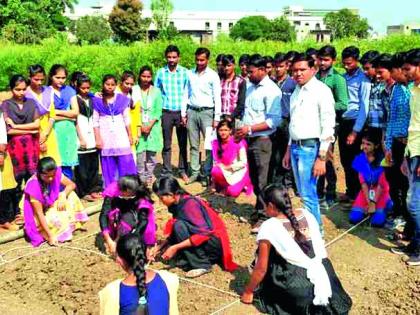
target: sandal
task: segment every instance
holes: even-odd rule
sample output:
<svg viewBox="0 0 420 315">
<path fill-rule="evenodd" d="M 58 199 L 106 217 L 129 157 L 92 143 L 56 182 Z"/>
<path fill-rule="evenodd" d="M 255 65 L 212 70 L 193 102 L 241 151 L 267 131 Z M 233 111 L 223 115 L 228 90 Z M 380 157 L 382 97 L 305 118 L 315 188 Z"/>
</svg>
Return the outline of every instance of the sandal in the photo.
<svg viewBox="0 0 420 315">
<path fill-rule="evenodd" d="M 208 269 L 200 268 L 198 269 L 193 269 L 187 272 L 186 275 L 187 278 L 195 278 L 199 277 L 203 275 L 211 272 L 211 269 Z"/>
<path fill-rule="evenodd" d="M 10 222 L 7 222 L 3 224 L 0 224 L 0 228 L 11 231 L 17 231 L 21 228 L 18 225 Z"/>
</svg>

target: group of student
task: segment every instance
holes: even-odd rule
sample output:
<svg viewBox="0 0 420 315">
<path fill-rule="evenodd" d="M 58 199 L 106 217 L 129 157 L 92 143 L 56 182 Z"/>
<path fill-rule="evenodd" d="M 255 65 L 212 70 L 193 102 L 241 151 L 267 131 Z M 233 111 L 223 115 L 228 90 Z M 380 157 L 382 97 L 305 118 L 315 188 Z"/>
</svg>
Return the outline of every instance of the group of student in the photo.
<svg viewBox="0 0 420 315">
<path fill-rule="evenodd" d="M 137 76 L 126 70 L 119 81 L 112 75 L 104 75 L 101 90 L 93 93 L 89 76 L 81 72 L 74 72 L 66 86 L 68 74 L 64 65 L 54 65 L 48 73 L 48 85 L 44 85 L 46 73 L 41 65 L 30 66 L 28 80 L 22 75 L 14 75 L 9 82 L 13 96 L 2 104 L 0 112 L 0 223 L 3 228 L 14 230 L 23 222 L 26 235 L 35 247 L 46 241 L 52 245 L 72 239 L 72 232 L 82 227 L 88 218 L 79 197 L 88 201 L 104 198 L 100 219 L 101 234 L 108 252 L 113 255 L 128 274 L 125 279 L 114 283 L 101 293 L 101 310 L 131 314 L 140 308 L 152 314 L 168 314 L 177 287 L 176 279 L 166 274 L 155 274 L 145 270 L 145 264 L 159 258 L 166 260 L 175 259 L 177 266 L 187 271 L 187 277 L 197 277 L 210 272 L 214 264 L 219 264 L 228 272 L 236 269 L 224 223 L 216 211 L 204 200 L 187 194 L 173 176 L 177 175 L 186 185 L 199 181 L 213 191 L 233 197 L 243 192 L 256 195 L 256 205 L 250 219 L 252 233 L 257 233 L 258 250 L 251 278 L 242 296 L 243 303 L 252 303 L 254 291 L 258 288 L 262 309 L 271 314 L 348 313 L 352 302 L 343 289 L 326 255 L 319 203 L 336 203 L 336 175 L 333 163 L 335 139 L 337 139 L 346 180 L 345 200 L 354 203 L 349 215 L 351 223 L 359 222 L 369 215 L 372 225 L 383 226 L 389 217 L 406 221 L 404 231 L 395 236 L 410 243 L 406 246 L 392 248 L 394 253 L 408 255 L 407 265 L 420 265 L 420 142 L 420 48 L 393 55 L 370 51 L 359 58 L 359 49 L 353 46 L 344 49 L 341 56 L 345 71 L 343 75 L 333 68 L 337 53 L 332 45 L 300 52 L 277 53 L 274 58 L 260 55 L 243 55 L 239 58 L 240 74 L 235 73 L 235 58 L 231 55 L 220 55 L 216 58 L 217 72 L 209 68 L 210 50 L 199 47 L 195 53 L 196 67 L 190 71 L 180 65 L 180 50 L 172 44 L 165 49 L 166 66 L 158 70 L 153 83 L 153 69 L 144 65 Z M 164 229 L 165 241 L 157 241 L 154 208 L 149 187 L 154 181 L 153 190 L 173 216 Z M 178 175 L 172 169 L 172 134 L 175 126 L 179 154 Z M 303 201 L 303 209 L 292 209 L 288 191 L 294 189 Z M 163 168 L 155 181 L 156 154 L 162 152 Z M 200 151 L 204 141 L 205 157 L 201 170 Z"/>
</svg>

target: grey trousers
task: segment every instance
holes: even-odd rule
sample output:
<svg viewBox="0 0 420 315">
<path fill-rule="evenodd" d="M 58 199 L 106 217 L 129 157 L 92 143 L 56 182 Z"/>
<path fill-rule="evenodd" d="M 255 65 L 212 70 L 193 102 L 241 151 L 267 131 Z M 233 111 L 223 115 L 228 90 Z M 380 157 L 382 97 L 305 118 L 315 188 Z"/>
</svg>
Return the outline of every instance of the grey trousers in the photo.
<svg viewBox="0 0 420 315">
<path fill-rule="evenodd" d="M 200 141 L 201 135 L 205 138 L 206 128 L 212 127 L 214 115 L 214 109 L 207 109 L 200 111 L 188 109 L 187 116 L 188 114 L 187 130 L 188 128 L 188 136 L 190 144 L 190 162 L 191 176 L 198 176 L 200 173 L 200 158 L 199 154 L 200 150 Z M 210 150 L 206 150 L 206 155 L 205 162 L 203 168 L 203 176 L 210 176 L 211 169 L 212 165 L 212 155 Z"/>
</svg>

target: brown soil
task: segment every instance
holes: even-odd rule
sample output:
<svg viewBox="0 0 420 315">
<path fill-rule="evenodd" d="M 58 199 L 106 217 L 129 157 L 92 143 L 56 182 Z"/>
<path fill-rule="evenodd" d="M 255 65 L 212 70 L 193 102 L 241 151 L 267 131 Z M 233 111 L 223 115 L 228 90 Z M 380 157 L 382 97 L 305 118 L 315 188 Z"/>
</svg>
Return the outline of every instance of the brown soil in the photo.
<svg viewBox="0 0 420 315">
<path fill-rule="evenodd" d="M 3 259 L 9 260 L 31 253 L 35 254 L 7 264 L 3 264 L 0 256 L 0 314 L 98 314 L 98 291 L 111 281 L 124 275 L 113 260 L 95 254 L 62 247 L 58 248 L 40 247 L 46 251 L 37 253 L 22 239 L 10 243 L 0 245 L 0 254 L 12 249 L 25 247 L 5 253 Z M 418 268 L 408 268 L 399 257 L 390 253 L 389 248 L 392 244 L 387 241 L 384 230 L 361 226 L 328 248 L 329 255 L 345 288 L 352 298 L 354 304 L 351 314 L 387 314 L 420 315 L 420 273 Z M 235 294 L 241 290 L 249 277 L 245 267 L 253 260 L 255 248 L 255 237 L 249 234 L 250 226 L 246 223 L 240 223 L 238 219 L 240 215 L 248 216 L 255 199 L 242 196 L 235 201 L 213 197 L 208 199 L 224 210 L 222 216 L 226 223 L 230 236 L 235 260 L 243 267 L 232 275 L 223 271 L 216 266 L 212 272 L 196 280 L 199 282 Z M 178 299 L 181 314 L 210 314 L 235 301 L 236 297 L 181 280 Z M 324 214 L 326 241 L 331 240 L 351 226 L 347 223 L 348 206 L 339 205 Z M 98 215 L 93 215 L 87 226 L 88 232 L 77 232 L 73 242 L 66 245 L 97 251 L 95 244 L 95 237 L 89 237 L 77 242 L 79 238 L 98 231 Z M 219 314 L 260 314 L 254 307 L 237 303 Z M 157 202 L 157 223 L 161 228 L 168 217 L 165 209 Z M 202 191 L 200 184 L 193 184 L 187 188 L 192 193 L 198 193 Z M 150 267 L 158 269 L 166 267 L 161 263 L 155 263 Z M 341 170 L 339 176 L 339 187 L 343 187 Z M 180 269 L 173 269 L 180 276 L 185 275 Z M 173 152 L 176 157 L 178 152 Z"/>
</svg>

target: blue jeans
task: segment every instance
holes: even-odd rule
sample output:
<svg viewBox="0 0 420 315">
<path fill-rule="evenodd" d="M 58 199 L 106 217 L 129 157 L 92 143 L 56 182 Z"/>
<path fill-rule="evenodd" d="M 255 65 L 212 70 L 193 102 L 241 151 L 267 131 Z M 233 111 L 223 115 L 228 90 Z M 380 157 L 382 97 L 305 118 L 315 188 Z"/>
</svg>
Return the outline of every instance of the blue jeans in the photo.
<svg viewBox="0 0 420 315">
<path fill-rule="evenodd" d="M 408 210 L 413 219 L 415 232 L 414 231 L 414 235 L 413 242 L 417 249 L 420 250 L 420 178 L 417 174 L 417 168 L 420 167 L 420 156 L 416 156 L 408 159 L 409 173 L 409 188 L 407 196 L 407 204 Z"/>
<path fill-rule="evenodd" d="M 315 217 L 321 228 L 322 223 L 317 192 L 317 178 L 313 176 L 313 167 L 318 154 L 319 145 L 309 146 L 301 146 L 297 144 L 291 144 L 291 163 L 296 184 L 299 193 L 302 199 L 305 208 L 309 210 Z"/>
</svg>

